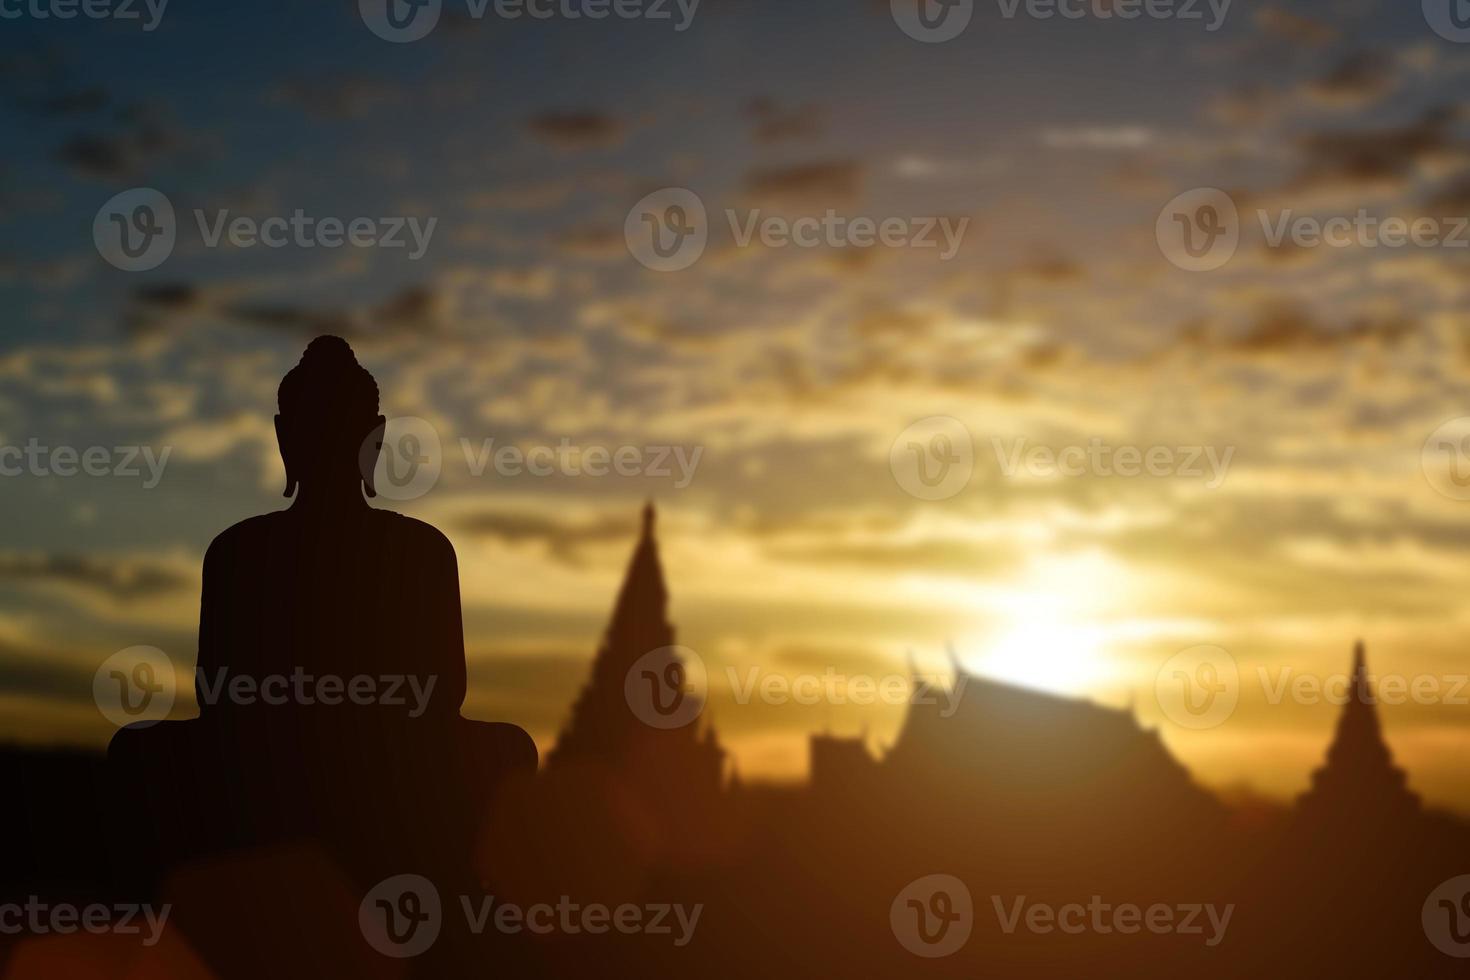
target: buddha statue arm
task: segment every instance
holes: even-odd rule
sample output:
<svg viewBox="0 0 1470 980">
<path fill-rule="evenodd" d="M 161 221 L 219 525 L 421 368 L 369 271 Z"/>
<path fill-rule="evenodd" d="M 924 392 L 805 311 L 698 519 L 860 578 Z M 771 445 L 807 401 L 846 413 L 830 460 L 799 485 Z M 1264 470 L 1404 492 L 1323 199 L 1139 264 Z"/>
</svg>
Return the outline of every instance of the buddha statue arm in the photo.
<svg viewBox="0 0 1470 980">
<path fill-rule="evenodd" d="M 221 538 L 216 538 L 207 550 L 203 561 L 197 656 L 196 693 L 202 714 L 206 708 L 202 691 L 198 690 L 199 678 L 210 675 L 227 661 L 224 649 L 225 616 L 220 608 L 220 598 L 228 586 L 220 579 L 227 570 L 227 560 L 222 556 L 225 548 Z"/>
<path fill-rule="evenodd" d="M 430 592 L 430 601 L 439 607 L 430 610 L 432 648 L 428 658 L 438 673 L 432 711 L 446 715 L 457 715 L 466 696 L 467 681 L 462 612 L 457 561 L 453 546 L 441 536 L 436 563 L 437 580 Z"/>
</svg>

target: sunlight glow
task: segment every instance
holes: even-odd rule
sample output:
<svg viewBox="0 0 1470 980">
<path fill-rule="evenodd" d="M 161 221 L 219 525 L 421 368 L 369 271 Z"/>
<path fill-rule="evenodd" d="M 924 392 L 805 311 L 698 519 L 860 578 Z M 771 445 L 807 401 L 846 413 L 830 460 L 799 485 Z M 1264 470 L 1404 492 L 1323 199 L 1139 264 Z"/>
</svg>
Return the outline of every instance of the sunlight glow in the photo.
<svg viewBox="0 0 1470 980">
<path fill-rule="evenodd" d="M 969 666 L 984 676 L 1037 689 L 1073 695 L 1088 693 L 1117 679 L 1117 667 L 1108 645 L 1115 626 L 1111 621 L 1126 609 L 1131 579 L 1123 565 L 1102 552 L 1091 552 L 1064 556 L 1048 556 L 1036 559 L 1019 579 L 1005 587 L 987 603 L 996 624 L 972 649 L 984 651 L 969 658 Z"/>
</svg>

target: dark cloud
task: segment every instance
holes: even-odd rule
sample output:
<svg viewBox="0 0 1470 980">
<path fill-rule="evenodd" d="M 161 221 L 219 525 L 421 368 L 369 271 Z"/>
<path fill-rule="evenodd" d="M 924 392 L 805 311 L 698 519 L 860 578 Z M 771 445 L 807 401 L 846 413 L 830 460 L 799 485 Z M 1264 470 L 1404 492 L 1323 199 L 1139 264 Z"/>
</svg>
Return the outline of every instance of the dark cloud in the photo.
<svg viewBox="0 0 1470 980">
<path fill-rule="evenodd" d="M 852 201 L 861 194 L 864 172 L 859 164 L 849 161 L 811 163 L 781 168 L 759 169 L 748 174 L 744 182 L 747 195 L 756 202 L 782 206 L 825 208 Z"/>
<path fill-rule="evenodd" d="M 317 79 L 293 79 L 278 86 L 270 97 L 272 102 L 297 108 L 313 117 L 336 120 L 363 119 L 379 109 L 403 104 L 404 98 L 401 87 L 368 78 Z"/>
<path fill-rule="evenodd" d="M 186 160 L 193 155 L 180 131 L 166 120 L 159 109 L 141 105 L 131 105 L 118 112 L 114 129 L 79 133 L 65 140 L 56 150 L 55 159 L 82 177 L 101 180 L 130 180 L 168 160 Z"/>
<path fill-rule="evenodd" d="M 1287 353 L 1329 352 L 1360 344 L 1398 345 L 1414 334 L 1418 323 L 1409 317 L 1359 317 L 1339 326 L 1325 324 L 1299 304 L 1275 300 L 1266 304 L 1243 331 L 1231 334 L 1212 332 L 1199 325 L 1192 327 L 1182 338 L 1187 345 L 1251 355 Z"/>
<path fill-rule="evenodd" d="M 21 100 L 21 104 L 31 112 L 44 118 L 65 118 L 78 115 L 87 115 L 102 112 L 109 104 L 109 98 L 105 90 L 100 87 L 88 87 L 59 91 L 29 100 Z"/>
<path fill-rule="evenodd" d="M 174 281 L 136 287 L 129 297 L 123 320 L 125 328 L 138 334 L 163 330 L 183 316 L 214 316 L 236 324 L 310 337 L 326 334 L 364 338 L 404 333 L 427 333 L 440 329 L 444 323 L 442 294 L 429 285 L 413 284 L 394 292 L 379 304 L 365 308 L 309 307 L 291 302 L 225 298 L 239 291 L 223 285 L 211 285 Z"/>
<path fill-rule="evenodd" d="M 816 106 L 782 106 L 773 99 L 763 97 L 752 100 L 745 108 L 744 113 L 751 122 L 753 138 L 757 143 L 770 144 L 811 138 L 820 135 L 825 125 L 825 112 Z"/>
<path fill-rule="evenodd" d="M 1257 9 L 1253 19 L 1256 26 L 1261 32 L 1273 38 L 1311 47 L 1320 47 L 1331 43 L 1339 37 L 1339 31 L 1331 25 L 1318 20 L 1285 10 L 1278 6 L 1270 5 Z"/>
<path fill-rule="evenodd" d="M 0 641 L 0 687 L 10 696 L 21 695 L 64 701 L 82 702 L 90 697 L 94 671 L 55 655 L 52 651 Z"/>
<path fill-rule="evenodd" d="M 1470 217 L 1470 173 L 1465 173 L 1456 177 L 1433 192 L 1425 202 L 1424 209 L 1429 214 L 1455 218 Z"/>
<path fill-rule="evenodd" d="M 536 115 L 527 120 L 526 127 L 531 134 L 544 143 L 559 149 L 576 150 L 616 146 L 625 138 L 625 127 L 620 121 L 595 110 L 575 110 L 571 111 L 551 111 Z"/>
<path fill-rule="evenodd" d="M 180 282 L 165 282 L 144 285 L 136 288 L 131 295 L 131 301 L 138 306 L 148 309 L 175 312 L 201 308 L 206 302 L 206 292 L 195 284 Z"/>
<path fill-rule="evenodd" d="M 269 304 L 241 303 L 231 305 L 223 311 L 227 316 L 241 324 L 309 336 L 328 334 L 347 336 L 355 334 L 359 331 L 357 320 L 351 313 L 340 310 L 313 310 L 286 304 Z"/>
<path fill-rule="evenodd" d="M 543 543 L 552 557 L 569 565 L 579 566 L 583 564 L 582 548 L 614 542 L 632 543 L 638 530 L 634 518 L 602 517 L 587 521 L 562 521 L 531 513 L 501 510 L 486 510 L 462 515 L 455 522 L 455 527 L 471 535 L 490 538 L 511 544 L 533 542 Z"/>
<path fill-rule="evenodd" d="M 1309 135 L 1300 143 L 1304 164 L 1288 190 L 1309 191 L 1321 188 L 1350 188 L 1399 187 L 1409 182 L 1420 170 L 1465 153 L 1468 145 L 1453 133 L 1452 127 L 1463 118 L 1463 111 L 1440 106 L 1427 112 L 1414 122 L 1401 126 L 1375 129 L 1327 131 Z"/>
<path fill-rule="evenodd" d="M 87 556 L 20 552 L 0 552 L 0 581 L 25 585 L 58 585 L 76 588 L 118 601 L 150 598 L 174 593 L 193 586 L 193 579 L 177 571 L 173 566 L 148 559 L 91 555 Z"/>
<path fill-rule="evenodd" d="M 555 237 L 554 243 L 557 249 L 565 254 L 580 258 L 605 259 L 626 255 L 627 246 L 621 230 L 603 226 L 585 226 L 564 231 Z"/>
<path fill-rule="evenodd" d="M 1307 91 L 1313 100 L 1319 104 L 1339 109 L 1361 109 L 1370 107 L 1382 101 L 1399 87 L 1400 79 L 1394 59 L 1382 51 L 1359 51 L 1348 55 L 1323 77 L 1308 85 Z"/>
<path fill-rule="evenodd" d="M 347 337 L 370 337 L 391 334 L 432 332 L 442 326 L 442 296 L 431 287 L 421 284 L 406 287 L 392 294 L 381 303 L 364 309 L 308 308 L 292 304 L 236 303 L 225 306 L 221 312 L 226 316 L 243 324 L 311 336 L 327 333 Z"/>
</svg>

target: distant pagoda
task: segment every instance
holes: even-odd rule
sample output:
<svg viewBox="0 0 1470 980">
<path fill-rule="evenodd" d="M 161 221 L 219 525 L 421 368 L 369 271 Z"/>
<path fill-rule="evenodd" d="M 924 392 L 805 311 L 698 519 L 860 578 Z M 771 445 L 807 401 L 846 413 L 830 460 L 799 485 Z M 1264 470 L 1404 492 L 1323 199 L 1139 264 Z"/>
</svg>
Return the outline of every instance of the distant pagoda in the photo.
<svg viewBox="0 0 1470 980">
<path fill-rule="evenodd" d="M 1398 817 L 1418 813 L 1419 798 L 1407 789 L 1405 772 L 1394 765 L 1391 752 L 1384 740 L 1366 668 L 1364 645 L 1360 640 L 1355 647 L 1352 679 L 1347 701 L 1339 718 L 1334 739 L 1328 750 L 1326 763 L 1312 774 L 1312 787 L 1298 799 L 1299 815 L 1308 819 L 1342 820 L 1376 816 Z"/>
<path fill-rule="evenodd" d="M 658 797 L 704 795 L 720 791 L 725 753 L 707 719 L 702 718 L 678 727 L 662 728 L 649 725 L 635 714 L 626 694 L 628 675 L 645 655 L 662 650 L 669 664 L 683 665 L 681 656 L 673 649 L 676 633 L 667 619 L 668 595 L 655 537 L 655 512 L 651 503 L 644 508 L 641 535 L 630 562 L 590 678 L 576 702 L 569 719 L 547 759 L 548 771 L 594 768 L 615 773 L 618 779 Z"/>
</svg>

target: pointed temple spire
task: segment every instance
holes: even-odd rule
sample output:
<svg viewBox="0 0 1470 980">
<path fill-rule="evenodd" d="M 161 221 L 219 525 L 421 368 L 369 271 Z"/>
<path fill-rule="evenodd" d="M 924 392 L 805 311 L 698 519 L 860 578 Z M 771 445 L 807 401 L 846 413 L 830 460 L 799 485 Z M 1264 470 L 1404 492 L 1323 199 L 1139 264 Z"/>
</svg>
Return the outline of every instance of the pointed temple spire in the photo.
<svg viewBox="0 0 1470 980">
<path fill-rule="evenodd" d="M 655 535 L 656 516 L 653 504 L 648 502 L 642 512 L 641 532 L 618 595 L 608 630 L 609 643 L 616 639 L 623 646 L 641 646 L 632 660 L 650 650 L 673 644 L 672 628 L 666 621 L 668 594 Z"/>
<path fill-rule="evenodd" d="M 1364 643 L 1360 640 L 1355 644 L 1351 680 L 1325 764 L 1313 773 L 1311 789 L 1300 798 L 1299 807 L 1304 816 L 1389 813 L 1415 812 L 1418 808 L 1418 797 L 1407 789 L 1405 773 L 1394 765 L 1391 753 L 1383 737 L 1376 702 L 1367 668 Z"/>
<path fill-rule="evenodd" d="M 666 775 L 672 780 L 718 787 L 723 774 L 724 754 L 707 720 L 684 727 L 661 729 L 650 726 L 636 716 L 627 699 L 626 688 L 629 674 L 646 654 L 676 647 L 675 631 L 667 617 L 669 596 L 656 539 L 656 512 L 651 501 L 642 509 L 640 533 L 628 565 L 607 628 L 592 667 L 591 676 L 547 760 L 549 770 L 567 763 L 592 763 L 604 766 L 629 766 Z M 677 661 L 681 655 L 674 649 L 669 655 Z"/>
</svg>

